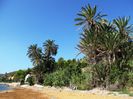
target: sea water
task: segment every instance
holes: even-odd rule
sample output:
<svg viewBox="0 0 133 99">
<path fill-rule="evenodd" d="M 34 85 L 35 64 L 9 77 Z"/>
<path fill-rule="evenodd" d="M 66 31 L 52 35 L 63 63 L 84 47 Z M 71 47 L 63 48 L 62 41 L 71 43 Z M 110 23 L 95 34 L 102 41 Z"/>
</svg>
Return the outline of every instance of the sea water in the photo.
<svg viewBox="0 0 133 99">
<path fill-rule="evenodd" d="M 0 84 L 0 91 L 9 90 L 11 89 L 8 85 L 4 84 Z"/>
</svg>

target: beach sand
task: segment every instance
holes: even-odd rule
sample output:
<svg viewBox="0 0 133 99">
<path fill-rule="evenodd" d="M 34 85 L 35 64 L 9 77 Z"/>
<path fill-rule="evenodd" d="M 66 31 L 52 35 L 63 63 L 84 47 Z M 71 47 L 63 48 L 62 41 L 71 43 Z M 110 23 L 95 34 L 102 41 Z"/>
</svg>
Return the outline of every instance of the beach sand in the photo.
<svg viewBox="0 0 133 99">
<path fill-rule="evenodd" d="M 45 90 L 43 90 L 45 94 L 46 94 L 52 97 L 52 98 L 49 99 L 133 99 L 133 97 L 124 96 L 120 96 L 106 95 L 100 95 L 96 94 L 92 93 L 94 94 L 90 93 L 86 93 L 78 91 L 73 91 L 59 90 L 52 90 L 49 88 L 45 88 Z"/>
<path fill-rule="evenodd" d="M 123 96 L 117 96 L 102 94 L 104 95 L 100 94 L 90 93 L 89 91 L 89 93 L 84 91 L 82 92 L 83 91 L 78 91 L 66 89 L 60 89 L 49 87 L 40 87 L 40 88 L 33 86 L 32 87 L 24 86 L 22 89 L 22 87 L 14 89 L 14 90 L 3 92 L 0 93 L 0 99 L 133 99 L 133 97 Z"/>
<path fill-rule="evenodd" d="M 31 89 L 18 88 L 13 90 L 1 92 L 0 95 L 0 99 L 49 99 L 47 95 L 46 97 L 46 95 L 36 91 L 31 90 Z"/>
</svg>

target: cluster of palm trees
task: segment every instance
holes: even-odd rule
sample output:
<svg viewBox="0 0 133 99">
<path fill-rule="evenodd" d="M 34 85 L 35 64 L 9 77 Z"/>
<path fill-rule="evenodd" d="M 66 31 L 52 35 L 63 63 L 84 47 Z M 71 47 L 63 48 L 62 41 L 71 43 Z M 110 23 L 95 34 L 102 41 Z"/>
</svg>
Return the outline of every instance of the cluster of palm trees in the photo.
<svg viewBox="0 0 133 99">
<path fill-rule="evenodd" d="M 88 61 L 88 63 L 92 65 L 93 78 L 92 83 L 93 81 L 94 86 L 101 86 L 101 85 L 107 88 L 112 83 L 110 80 L 113 74 L 110 74 L 112 73 L 115 67 L 115 70 L 121 71 L 121 72 L 120 76 L 119 73 L 117 76 L 119 79 L 123 72 L 127 71 L 125 70 L 131 71 L 132 69 L 130 65 L 128 63 L 133 57 L 133 45 L 131 41 L 131 37 L 128 35 L 131 33 L 133 33 L 133 26 L 129 24 L 130 17 L 120 17 L 115 19 L 111 22 L 106 19 L 105 16 L 107 15 L 100 13 L 98 13 L 97 10 L 97 6 L 91 7 L 90 5 L 86 5 L 88 6 L 82 7 L 81 11 L 77 14 L 78 16 L 79 17 L 74 20 L 77 22 L 76 25 L 81 26 L 83 31 L 81 34 L 80 41 L 79 45 L 78 43 L 78 48 L 82 54 L 83 53 L 85 55 Z M 114 84 L 116 81 L 115 79 Z M 121 81 L 116 80 L 119 82 Z"/>
<path fill-rule="evenodd" d="M 42 85 L 44 78 L 44 73 L 48 73 L 52 72 L 54 68 L 54 64 L 55 60 L 53 57 L 54 56 L 57 54 L 58 47 L 59 46 L 55 44 L 54 41 L 55 40 L 46 40 L 43 44 L 43 48 L 44 48 L 43 50 L 36 45 L 38 44 L 34 44 L 29 46 L 27 54 L 29 58 L 30 58 L 32 63 L 33 63 L 34 69 L 33 67 L 33 71 L 36 77 L 37 81 L 37 83 L 41 83 Z"/>
<path fill-rule="evenodd" d="M 82 7 L 81 11 L 77 14 L 78 16 L 79 17 L 74 20 L 78 23 L 75 24 L 82 27 L 82 32 L 80 37 L 80 41 L 78 45 L 78 48 L 80 52 L 84 54 L 86 58 L 89 65 L 90 65 L 89 69 L 92 76 L 91 82 L 93 87 L 97 86 L 101 86 L 107 88 L 109 88 L 110 85 L 115 84 L 120 85 L 117 87 L 122 87 L 126 85 L 127 81 L 129 81 L 129 78 L 133 78 L 133 77 L 128 77 L 128 74 L 133 72 L 133 68 L 131 62 L 133 58 L 133 44 L 130 36 L 129 36 L 133 31 L 133 26 L 129 24 L 130 18 L 131 17 L 119 17 L 113 20 L 114 21 L 109 21 L 104 17 L 108 15 L 100 13 L 97 12 L 97 6 L 91 7 L 90 5 L 86 5 L 88 6 Z M 32 45 L 28 48 L 28 52 L 27 54 L 33 63 L 34 67 L 33 70 L 39 83 L 43 83 L 44 79 L 44 74 L 46 73 L 50 73 L 54 72 L 55 60 L 53 56 L 57 54 L 58 47 L 59 46 L 55 44 L 53 40 L 45 40 L 47 41 L 43 43 L 43 50 L 37 46 L 37 44 Z"/>
</svg>

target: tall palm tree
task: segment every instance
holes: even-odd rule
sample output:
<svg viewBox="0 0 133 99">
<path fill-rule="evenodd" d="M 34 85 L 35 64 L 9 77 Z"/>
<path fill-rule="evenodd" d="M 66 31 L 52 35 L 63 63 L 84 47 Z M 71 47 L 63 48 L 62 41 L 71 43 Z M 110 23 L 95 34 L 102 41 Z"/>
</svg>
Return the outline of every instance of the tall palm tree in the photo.
<svg viewBox="0 0 133 99">
<path fill-rule="evenodd" d="M 129 37 L 129 34 L 133 32 L 133 26 L 131 25 L 129 25 L 130 17 L 120 17 L 116 19 L 114 19 L 114 24 L 115 24 L 117 29 L 119 30 L 117 31 L 127 37 L 128 35 Z"/>
<path fill-rule="evenodd" d="M 97 12 L 97 6 L 92 7 L 89 5 L 86 6 L 81 8 L 81 11 L 76 15 L 80 16 L 74 20 L 77 21 L 77 22 L 76 26 L 77 25 L 83 26 L 83 33 L 81 35 L 81 40 L 79 45 L 78 46 L 81 52 L 83 52 L 87 54 L 87 58 L 88 56 L 95 64 L 96 58 L 95 60 L 96 56 L 97 44 L 96 45 L 97 39 L 97 37 L 99 33 L 100 28 L 99 27 L 100 24 L 104 24 L 108 22 L 104 19 L 103 20 L 104 15 L 105 17 L 106 15 Z"/>
<path fill-rule="evenodd" d="M 35 73 L 37 82 L 42 84 L 44 79 L 44 73 L 52 72 L 54 68 L 55 60 L 52 56 L 57 54 L 58 45 L 55 44 L 53 40 L 46 40 L 48 41 L 44 42 L 43 46 L 44 48 L 44 52 L 41 51 L 43 50 L 36 45 L 38 44 L 34 44 L 29 47 L 28 50 L 27 54 L 29 58 L 30 58 L 33 63 L 34 66 L 33 71 Z"/>
<path fill-rule="evenodd" d="M 55 64 L 54 66 L 55 60 L 52 56 L 55 56 L 57 53 L 58 47 L 59 46 L 55 44 L 54 41 L 55 40 L 47 40 L 43 43 L 44 51 L 44 55 L 43 59 L 46 67 L 45 67 L 47 71 L 48 72 L 52 72 L 54 69 Z"/>
<path fill-rule="evenodd" d="M 53 56 L 57 54 L 58 44 L 57 46 L 54 42 L 54 40 L 45 40 L 47 41 L 43 43 L 44 51 L 45 49 L 45 56 L 48 57 Z"/>
<path fill-rule="evenodd" d="M 34 45 L 30 45 L 30 48 L 29 46 L 27 54 L 29 58 L 30 58 L 33 63 L 34 66 L 40 65 L 42 61 L 42 52 L 41 48 L 39 48 L 38 49 L 37 44 L 32 44 Z"/>
<path fill-rule="evenodd" d="M 130 42 L 128 41 L 132 40 L 130 36 L 131 33 L 132 35 L 133 31 L 133 25 L 131 25 L 129 24 L 130 18 L 131 17 L 120 17 L 116 19 L 113 20 L 115 21 L 113 21 L 118 33 L 120 34 L 120 39 L 124 41 L 123 42 L 119 47 L 118 51 L 117 52 L 119 55 L 116 54 L 120 61 L 119 60 L 120 63 L 118 65 L 121 69 L 125 67 L 122 66 L 122 64 L 128 63 L 127 62 L 133 55 L 132 51 L 133 49 L 132 48 L 133 44 Z"/>
<path fill-rule="evenodd" d="M 94 80 L 92 80 L 94 83 L 97 82 L 97 85 L 100 81 L 100 84 L 105 85 L 103 86 L 108 87 L 110 83 L 111 72 L 112 72 L 114 68 L 117 70 L 121 71 L 123 74 L 123 72 L 126 67 L 126 70 L 129 69 L 130 65 L 129 67 L 128 61 L 132 59 L 133 57 L 133 47 L 132 49 L 133 44 L 130 42 L 127 41 L 130 39 L 129 33 L 133 33 L 133 26 L 131 25 L 129 25 L 129 19 L 131 18 L 122 17 L 121 19 L 120 17 L 116 19 L 111 23 L 103 19 L 103 15 L 100 13 L 97 14 L 97 8 L 96 6 L 93 8 L 89 5 L 85 7 L 82 7 L 82 9 L 80 13 L 78 13 L 79 18 L 76 18 L 75 21 L 79 22 L 75 25 L 78 25 L 83 26 L 83 32 L 81 33 L 80 42 L 78 45 L 78 49 L 86 56 L 89 61 L 90 59 L 89 63 L 92 62 L 96 63 L 93 65 L 92 66 L 92 73 Z"/>
<path fill-rule="evenodd" d="M 108 60 L 109 64 L 113 64 L 111 63 L 115 62 L 115 51 L 119 49 L 118 48 L 123 42 L 124 41 L 120 38 L 121 36 L 116 30 L 113 26 L 113 24 L 109 23 L 110 24 L 106 24 L 103 26 L 102 27 L 100 32 L 101 32 L 98 39 L 98 43 L 103 51 L 106 51 L 107 57 L 108 55 Z"/>
<path fill-rule="evenodd" d="M 29 58 L 30 58 L 33 63 L 34 66 L 33 71 L 35 74 L 36 78 L 36 82 L 38 83 L 42 83 L 44 70 L 45 70 L 43 63 L 42 52 L 41 48 L 39 48 L 38 49 L 37 44 L 34 44 L 29 46 L 27 54 Z"/>
<path fill-rule="evenodd" d="M 95 27 L 96 23 L 100 21 L 100 20 L 104 20 L 102 18 L 107 15 L 103 14 L 99 13 L 101 12 L 97 13 L 97 6 L 94 6 L 94 8 L 92 7 L 88 4 L 88 6 L 82 7 L 80 12 L 76 15 L 80 16 L 74 20 L 78 22 L 77 23 L 76 25 L 78 25 L 83 26 L 83 27 L 88 29 L 89 28 Z"/>
<path fill-rule="evenodd" d="M 94 51 L 96 51 L 92 48 L 95 46 L 94 38 L 94 34 L 92 30 L 87 30 L 85 29 L 83 33 L 81 35 L 80 40 L 81 38 L 79 45 L 78 43 L 78 48 L 82 53 L 86 55 L 89 60 L 88 61 L 92 60 L 91 61 L 91 62 L 94 61 L 92 62 L 96 61 L 92 59 L 94 59 L 95 54 Z"/>
</svg>

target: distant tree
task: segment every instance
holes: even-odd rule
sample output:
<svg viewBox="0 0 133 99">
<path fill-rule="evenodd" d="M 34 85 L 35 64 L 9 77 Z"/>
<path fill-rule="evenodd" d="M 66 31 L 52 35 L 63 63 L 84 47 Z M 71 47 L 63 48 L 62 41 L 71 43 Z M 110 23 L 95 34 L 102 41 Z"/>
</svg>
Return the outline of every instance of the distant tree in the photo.
<svg viewBox="0 0 133 99">
<path fill-rule="evenodd" d="M 28 48 L 28 52 L 27 54 L 29 58 L 30 58 L 33 63 L 34 66 L 33 71 L 35 73 L 37 80 L 37 82 L 42 84 L 43 83 L 44 73 L 49 73 L 53 71 L 54 69 L 55 61 L 56 60 L 52 57 L 57 54 L 58 45 L 55 44 L 53 40 L 46 40 L 46 43 L 45 41 L 43 45 L 44 49 L 44 53 L 41 48 L 37 47 L 37 44 L 32 45 Z"/>
<path fill-rule="evenodd" d="M 66 60 L 65 62 L 64 57 L 63 59 L 62 57 L 58 59 L 56 69 L 59 70 L 57 69 L 62 69 L 66 67 L 65 63 L 66 65 Z"/>
<path fill-rule="evenodd" d="M 26 70 L 19 70 L 15 72 L 14 75 L 14 80 L 17 81 L 24 80 L 26 75 Z"/>
</svg>

